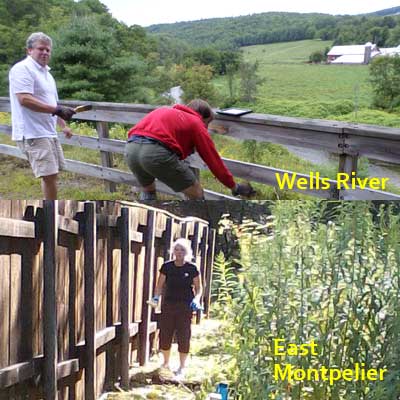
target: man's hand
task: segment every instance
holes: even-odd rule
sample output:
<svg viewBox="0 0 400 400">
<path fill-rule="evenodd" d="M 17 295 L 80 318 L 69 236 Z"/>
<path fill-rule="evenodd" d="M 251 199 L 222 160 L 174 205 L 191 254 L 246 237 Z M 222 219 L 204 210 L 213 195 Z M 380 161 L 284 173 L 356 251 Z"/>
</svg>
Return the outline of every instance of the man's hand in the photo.
<svg viewBox="0 0 400 400">
<path fill-rule="evenodd" d="M 239 196 L 250 197 L 255 195 L 257 193 L 249 183 L 238 183 L 232 190 L 232 194 L 235 196 Z"/>
<path fill-rule="evenodd" d="M 62 129 L 63 134 L 64 132 L 65 137 L 69 139 L 70 138 L 73 136 L 73 133 L 71 128 L 66 126 Z"/>
<path fill-rule="evenodd" d="M 53 114 L 52 113 L 53 116 L 56 115 L 62 119 L 66 121 L 69 121 L 75 113 L 76 113 L 74 109 L 69 107 L 58 105 L 57 106 Z"/>
</svg>

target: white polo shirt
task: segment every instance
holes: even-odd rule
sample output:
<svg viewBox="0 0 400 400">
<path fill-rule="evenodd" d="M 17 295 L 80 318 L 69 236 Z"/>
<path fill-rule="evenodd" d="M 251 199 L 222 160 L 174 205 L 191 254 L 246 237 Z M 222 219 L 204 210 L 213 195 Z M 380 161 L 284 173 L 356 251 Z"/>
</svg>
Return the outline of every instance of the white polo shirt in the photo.
<svg viewBox="0 0 400 400">
<path fill-rule="evenodd" d="M 36 112 L 24 107 L 20 104 L 16 95 L 18 93 L 28 93 L 44 103 L 57 106 L 58 96 L 55 81 L 51 74 L 48 66 L 43 67 L 28 55 L 25 59 L 19 62 L 12 67 L 9 74 L 10 98 L 12 117 L 12 139 L 16 141 L 42 137 L 57 137 L 56 129 L 57 117 L 47 113 Z"/>
</svg>

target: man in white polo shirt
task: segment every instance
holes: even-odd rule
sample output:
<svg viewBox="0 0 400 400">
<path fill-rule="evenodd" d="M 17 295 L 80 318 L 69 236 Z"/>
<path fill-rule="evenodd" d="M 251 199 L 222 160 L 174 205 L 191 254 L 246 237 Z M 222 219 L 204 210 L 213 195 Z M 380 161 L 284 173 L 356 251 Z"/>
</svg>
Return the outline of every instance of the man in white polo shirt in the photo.
<svg viewBox="0 0 400 400">
<path fill-rule="evenodd" d="M 50 59 L 52 47 L 52 41 L 50 37 L 41 32 L 37 32 L 30 35 L 26 42 L 27 52 L 27 57 L 13 66 L 9 74 L 11 111 L 12 115 L 12 138 L 20 149 L 27 157 L 31 165 L 34 175 L 42 179 L 42 189 L 44 198 L 51 200 L 57 199 L 57 178 L 59 171 L 66 167 L 62 149 L 57 136 L 56 125 L 58 124 L 67 138 L 72 137 L 72 131 L 64 122 L 70 120 L 75 111 L 71 108 L 57 105 L 58 97 L 55 81 L 49 71 L 48 63 Z"/>
</svg>

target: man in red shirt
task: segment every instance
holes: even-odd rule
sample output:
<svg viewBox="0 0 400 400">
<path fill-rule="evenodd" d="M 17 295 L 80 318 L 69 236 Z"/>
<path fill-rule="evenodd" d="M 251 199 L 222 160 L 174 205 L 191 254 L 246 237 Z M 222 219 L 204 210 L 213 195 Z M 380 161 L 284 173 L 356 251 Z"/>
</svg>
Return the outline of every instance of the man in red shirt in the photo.
<svg viewBox="0 0 400 400">
<path fill-rule="evenodd" d="M 182 192 L 190 199 L 204 199 L 203 190 L 200 183 L 187 163 L 182 161 L 196 150 L 214 175 L 219 181 L 231 190 L 233 195 L 251 196 L 254 192 L 249 184 L 236 184 L 231 173 L 226 167 L 221 159 L 209 134 L 207 128 L 214 116 L 212 109 L 207 102 L 197 99 L 186 105 L 176 105 L 172 108 L 164 107 L 155 110 L 148 114 L 128 132 L 128 142 L 126 146 L 126 159 L 129 167 L 140 183 L 143 191 L 140 196 L 140 200 L 156 200 L 156 193 L 154 181 L 156 178 L 168 185 L 176 192 Z"/>
</svg>

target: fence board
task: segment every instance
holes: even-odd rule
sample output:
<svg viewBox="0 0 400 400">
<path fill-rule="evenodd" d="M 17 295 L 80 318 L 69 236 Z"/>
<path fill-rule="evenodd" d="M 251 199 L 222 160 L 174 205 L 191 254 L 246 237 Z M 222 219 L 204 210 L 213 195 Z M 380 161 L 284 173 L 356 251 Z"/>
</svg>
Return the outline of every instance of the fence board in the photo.
<svg viewBox="0 0 400 400">
<path fill-rule="evenodd" d="M 149 341 L 149 333 L 151 313 L 150 307 L 146 302 L 150 300 L 151 296 L 151 289 L 153 285 L 152 281 L 154 264 L 154 244 L 155 222 L 155 211 L 149 209 L 145 237 L 145 245 L 146 253 L 144 267 L 143 292 L 142 319 L 139 329 L 139 340 L 140 346 L 138 356 L 140 365 L 144 365 L 148 361 L 150 344 Z"/>
<path fill-rule="evenodd" d="M 9 345 L 8 340 L 10 336 L 10 290 L 11 278 L 10 274 L 11 270 L 10 261 L 10 255 L 6 254 L 0 254 L 0 330 L 0 369 L 8 366 L 10 362 L 9 357 Z M 2 245 L 6 248 L 9 248 L 10 244 L 8 238 L 1 238 Z"/>
<path fill-rule="evenodd" d="M 202 225 L 202 229 L 201 238 L 199 246 L 200 268 L 200 272 L 201 280 L 203 288 L 202 300 L 202 304 L 204 308 L 207 283 L 207 278 L 206 274 L 207 270 L 207 249 L 209 230 L 207 226 Z M 196 316 L 196 323 L 200 323 L 201 316 L 201 312 L 199 311 Z"/>
<path fill-rule="evenodd" d="M 44 313 L 43 317 L 44 323 L 44 397 L 48 400 L 57 400 L 57 378 L 56 374 L 57 362 L 57 317 L 56 294 L 56 256 L 55 249 L 57 241 L 56 212 L 55 203 L 51 201 L 45 201 L 43 206 L 44 210 L 44 218 L 42 222 L 44 226 L 44 296 Z"/>
<path fill-rule="evenodd" d="M 121 285 L 120 289 L 121 315 L 120 359 L 121 367 L 121 383 L 122 387 L 127 388 L 129 385 L 129 376 L 128 372 L 129 368 L 129 318 L 129 302 L 130 296 L 129 292 L 130 284 L 131 256 L 131 241 L 130 237 L 131 215 L 130 209 L 122 207 L 121 212 L 120 234 L 121 232 Z"/>
<path fill-rule="evenodd" d="M 214 254 L 216 235 L 216 229 L 210 229 L 208 237 L 206 261 L 207 266 L 205 284 L 205 290 L 204 311 L 208 319 L 209 316 L 209 312 L 211 292 L 212 278 L 213 266 Z"/>
<path fill-rule="evenodd" d="M 95 238 L 96 232 L 96 223 L 94 203 L 85 203 L 84 212 L 84 252 L 85 256 L 84 261 L 84 293 L 85 301 L 84 305 L 85 321 L 84 325 L 85 329 L 85 400 L 96 400 L 96 349 L 95 345 L 96 323 L 95 308 L 96 302 L 95 279 L 96 253 L 96 242 Z"/>
</svg>

